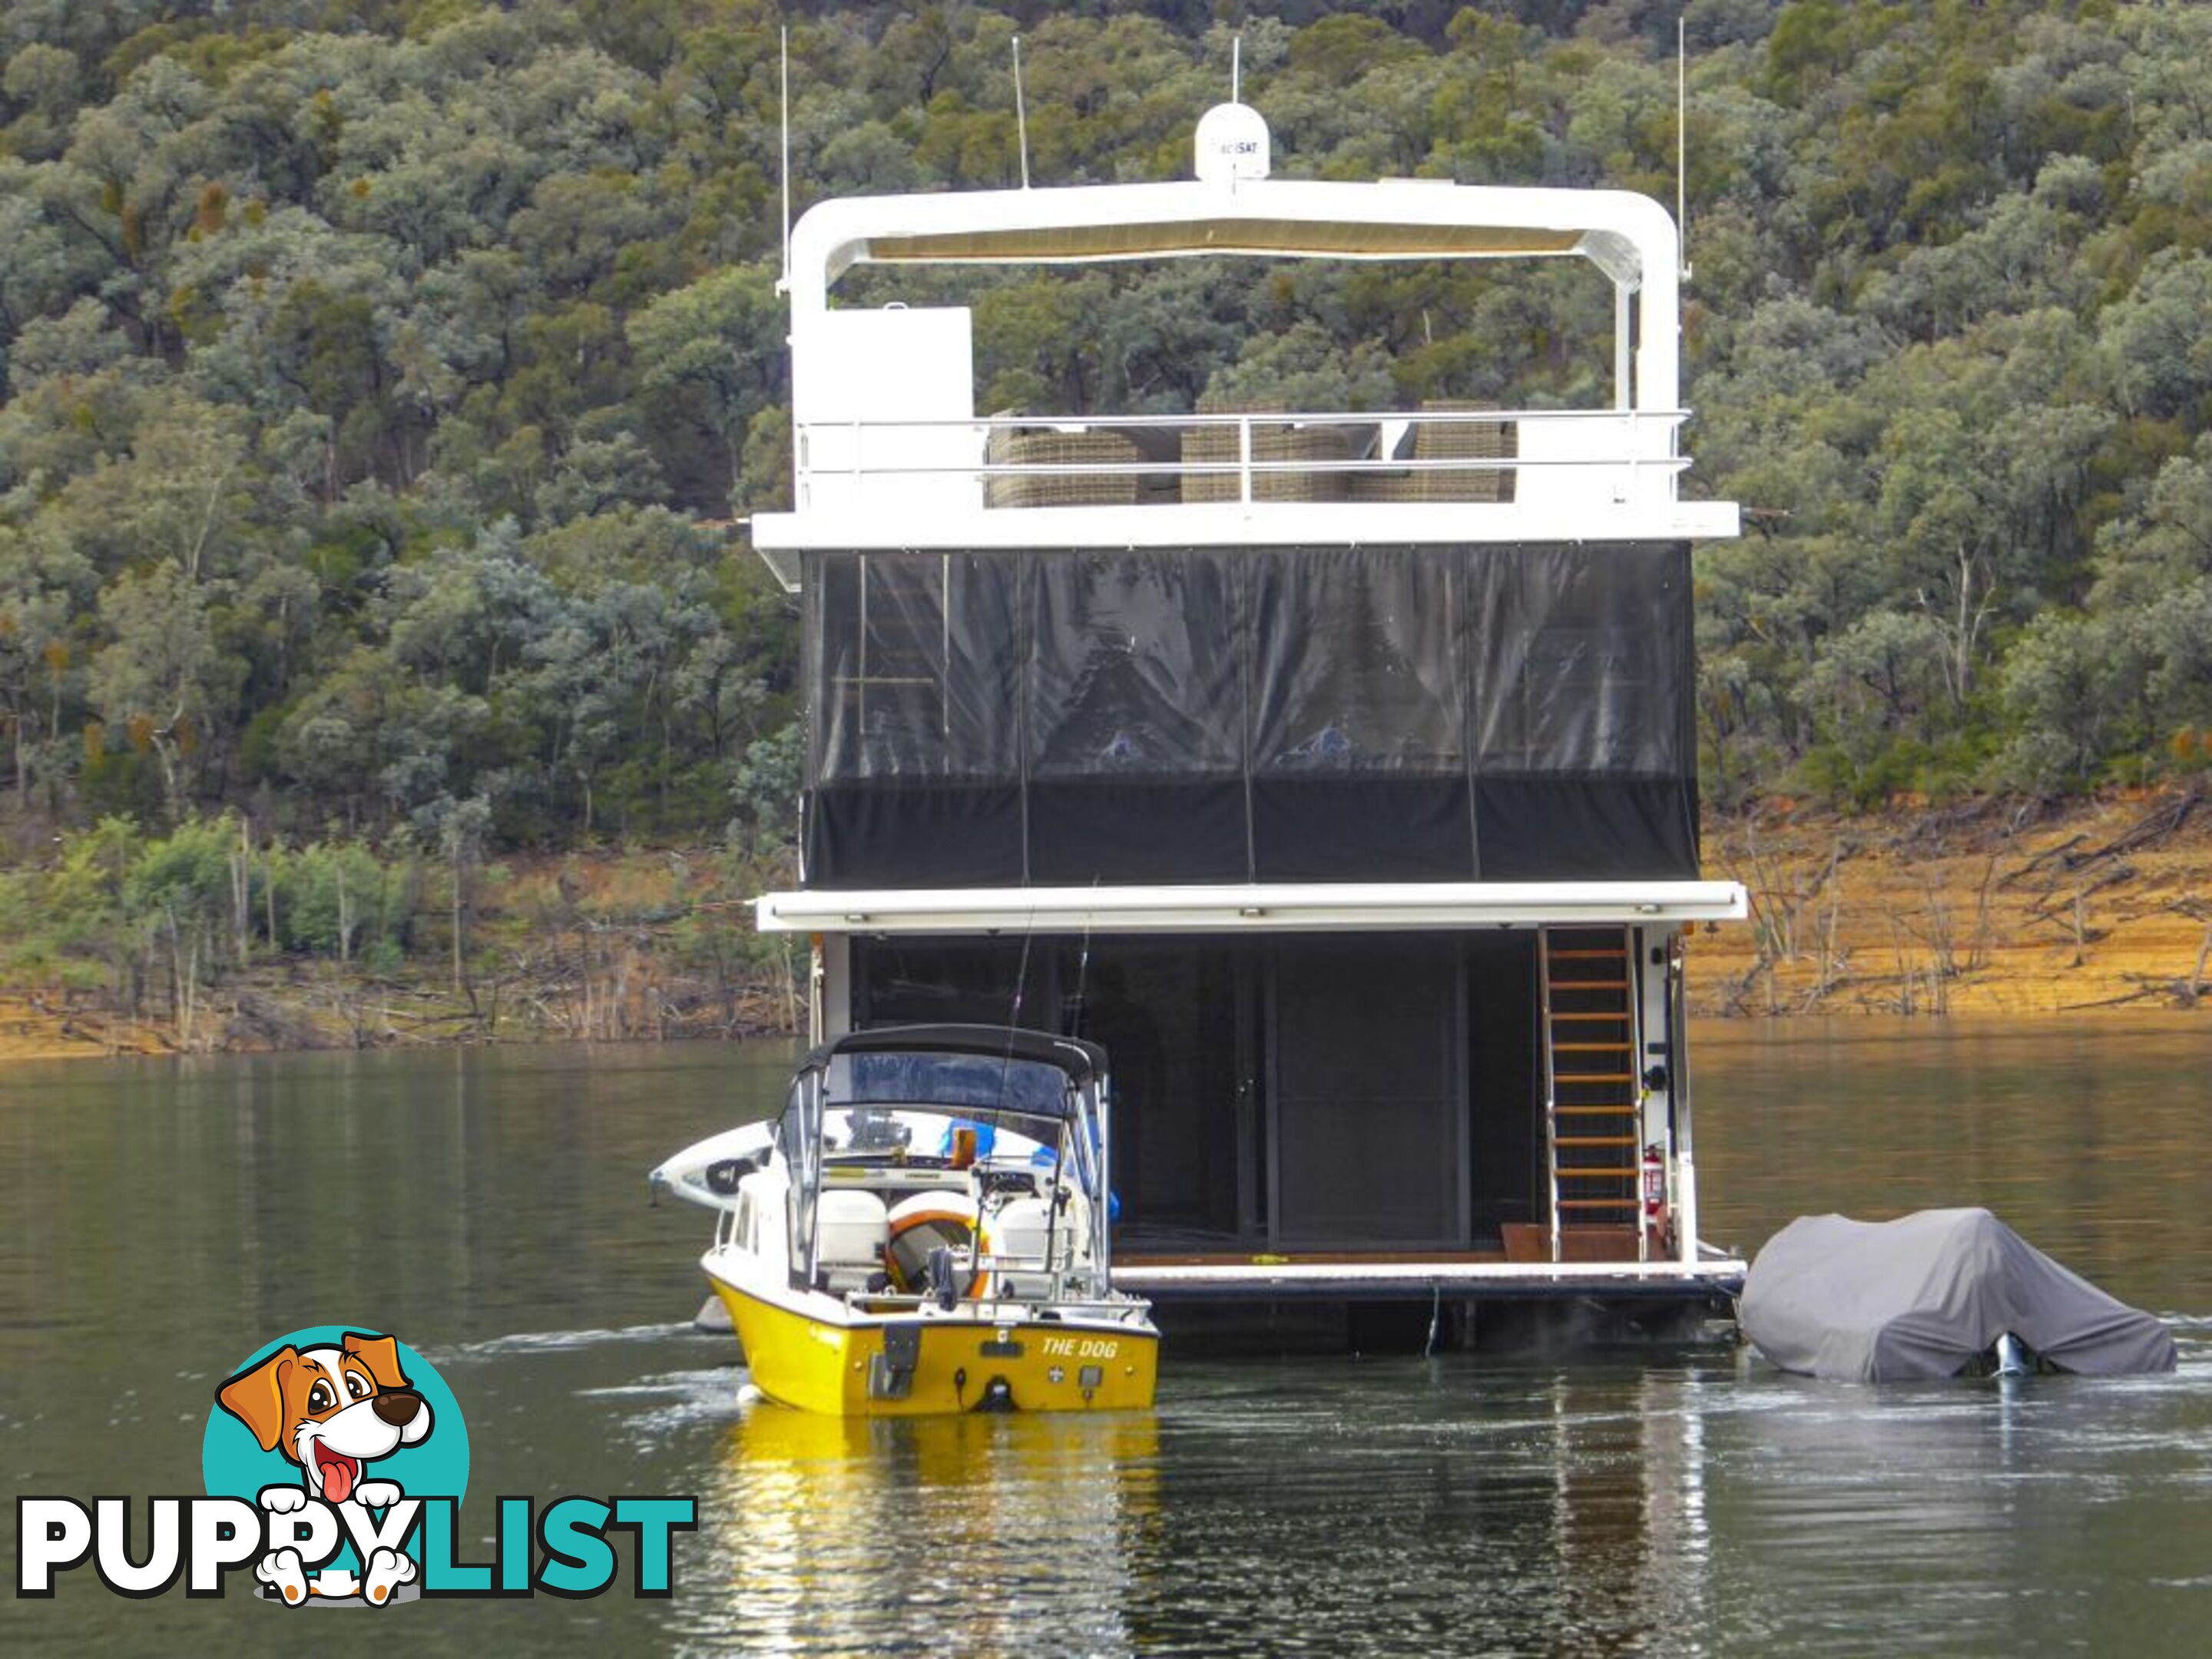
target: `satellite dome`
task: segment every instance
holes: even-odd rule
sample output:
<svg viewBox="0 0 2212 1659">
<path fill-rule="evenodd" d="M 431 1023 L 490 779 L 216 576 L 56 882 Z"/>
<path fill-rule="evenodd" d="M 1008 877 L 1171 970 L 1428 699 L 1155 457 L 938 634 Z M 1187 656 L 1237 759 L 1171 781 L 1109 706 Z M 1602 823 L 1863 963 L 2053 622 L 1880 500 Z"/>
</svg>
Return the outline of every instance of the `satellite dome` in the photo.
<svg viewBox="0 0 2212 1659">
<path fill-rule="evenodd" d="M 1195 173 L 1200 181 L 1231 185 L 1239 180 L 1267 178 L 1270 171 L 1270 136 L 1266 122 L 1256 110 L 1238 101 L 1217 105 L 1201 116 L 1195 132 Z"/>
</svg>

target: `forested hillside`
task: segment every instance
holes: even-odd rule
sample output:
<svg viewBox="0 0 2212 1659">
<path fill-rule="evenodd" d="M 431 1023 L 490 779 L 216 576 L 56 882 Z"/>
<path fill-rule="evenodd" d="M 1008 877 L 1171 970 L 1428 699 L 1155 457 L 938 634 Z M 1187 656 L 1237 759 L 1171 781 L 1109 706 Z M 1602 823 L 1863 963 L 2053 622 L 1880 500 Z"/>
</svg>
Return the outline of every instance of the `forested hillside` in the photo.
<svg viewBox="0 0 2212 1659">
<path fill-rule="evenodd" d="M 234 807 L 263 836 L 410 837 L 431 849 L 782 834 L 792 784 L 793 613 L 725 523 L 787 490 L 776 193 L 777 26 L 791 22 L 795 195 L 1006 185 L 1018 179 L 1009 35 L 1023 35 L 1032 174 L 1040 184 L 1182 176 L 1194 117 L 1225 94 L 1232 34 L 1283 173 L 1672 189 L 1675 6 L 1535 0 L 1468 6 L 767 5 L 744 0 L 12 0 L 0 15 L 0 760 L 9 822 L 48 831 L 124 814 L 154 830 Z M 2026 0 L 1910 4 L 1690 0 L 1691 487 L 1746 505 L 1745 539 L 1700 552 L 1706 793 L 1723 809 L 1775 791 L 1869 802 L 1901 792 L 2068 791 L 2212 763 L 2212 7 Z M 1385 407 L 1436 395 L 1568 402 L 1603 371 L 1602 293 L 1479 268 L 1319 266 L 1291 276 L 1224 262 L 995 281 L 977 299 L 981 404 L 1185 409 L 1209 389 Z"/>
</svg>

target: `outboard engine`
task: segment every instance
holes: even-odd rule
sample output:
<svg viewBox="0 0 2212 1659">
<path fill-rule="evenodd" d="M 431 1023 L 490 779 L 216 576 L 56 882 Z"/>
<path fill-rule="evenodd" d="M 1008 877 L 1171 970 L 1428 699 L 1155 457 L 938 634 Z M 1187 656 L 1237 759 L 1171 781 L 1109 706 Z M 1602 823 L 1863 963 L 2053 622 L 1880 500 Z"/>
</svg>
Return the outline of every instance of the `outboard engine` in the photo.
<svg viewBox="0 0 2212 1659">
<path fill-rule="evenodd" d="M 950 1312 L 958 1303 L 960 1293 L 952 1251 L 949 1247 L 939 1246 L 930 1250 L 927 1261 L 927 1293 L 934 1297 L 942 1310 Z"/>
</svg>

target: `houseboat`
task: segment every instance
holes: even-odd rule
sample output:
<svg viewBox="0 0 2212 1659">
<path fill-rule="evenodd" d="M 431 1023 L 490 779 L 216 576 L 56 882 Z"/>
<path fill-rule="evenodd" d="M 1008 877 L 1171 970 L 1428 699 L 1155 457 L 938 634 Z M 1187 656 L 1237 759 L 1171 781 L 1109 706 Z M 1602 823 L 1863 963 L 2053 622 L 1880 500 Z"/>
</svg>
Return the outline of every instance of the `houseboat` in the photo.
<svg viewBox="0 0 2212 1659">
<path fill-rule="evenodd" d="M 1678 388 L 1678 237 L 1666 210 L 1632 192 L 1276 179 L 1258 113 L 1233 103 L 1204 117 L 1191 181 L 833 199 L 804 214 L 789 243 L 794 506 L 751 520 L 752 544 L 803 604 L 808 732 L 799 885 L 757 900 L 758 927 L 811 939 L 813 1038 L 900 1024 L 1042 1024 L 1104 1047 L 1115 1074 L 1115 1285 L 1152 1301 L 1170 1337 L 1301 1314 L 1352 1332 L 1395 1322 L 1460 1342 L 1538 1306 L 1662 1319 L 1724 1307 L 1745 1264 L 1701 1243 L 1681 975 L 1692 931 L 1745 916 L 1744 890 L 1699 873 L 1691 544 L 1737 533 L 1735 506 L 1686 496 Z M 1611 393 L 1601 407 L 978 412 L 969 307 L 837 304 L 835 287 L 853 266 L 1016 266 L 1227 257 L 1267 260 L 1582 260 L 1611 286 Z"/>
</svg>

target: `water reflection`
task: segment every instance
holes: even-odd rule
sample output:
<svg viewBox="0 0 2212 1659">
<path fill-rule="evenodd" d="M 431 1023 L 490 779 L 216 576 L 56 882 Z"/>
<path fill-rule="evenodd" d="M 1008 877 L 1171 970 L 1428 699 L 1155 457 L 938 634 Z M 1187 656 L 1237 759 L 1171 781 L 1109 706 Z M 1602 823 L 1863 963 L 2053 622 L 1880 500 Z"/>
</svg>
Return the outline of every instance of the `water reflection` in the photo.
<svg viewBox="0 0 2212 1659">
<path fill-rule="evenodd" d="M 1794 1213 L 1981 1201 L 2115 1293 L 2178 1316 L 2182 1369 L 2171 1377 L 1863 1389 L 1783 1376 L 1727 1351 L 1522 1362 L 1474 1357 L 1202 1364 L 1170 1351 L 1155 1415 L 843 1424 L 742 1403 L 731 1344 L 692 1333 L 702 1229 L 690 1209 L 647 1209 L 639 1175 L 665 1153 L 775 1100 L 789 1055 L 712 1049 L 352 1055 L 14 1069 L 0 1076 L 0 1467 L 16 1492 L 189 1491 L 215 1378 L 268 1334 L 314 1317 L 387 1321 L 434 1358 L 464 1401 L 476 1470 L 465 1532 L 481 1547 L 497 1493 L 697 1492 L 703 1526 L 680 1545 L 675 1599 L 422 1604 L 398 1611 L 410 1654 L 546 1652 L 1375 1654 L 2016 1655 L 2063 1650 L 2195 1658 L 2212 1595 L 2212 1232 L 2203 1132 L 2212 1096 L 2202 1025 L 1998 1033 L 1862 1025 L 1700 1033 L 1700 1129 L 1713 1235 L 1752 1249 Z M 301 1627 L 242 1601 L 137 1602 L 70 1583 L 52 1601 L 10 1603 L 0 1628 L 6 1653 L 274 1652 Z M 312 1632 L 316 1651 L 389 1655 L 396 1626 L 339 1617 Z"/>
<path fill-rule="evenodd" d="M 1133 1644 L 1125 1612 L 1137 1600 L 1136 1563 L 1149 1553 L 1142 1533 L 1157 1516 L 1158 1424 L 1152 1414 L 984 1416 L 880 1420 L 819 1418 L 756 1400 L 721 1438 L 701 1496 L 708 1516 L 677 1627 L 686 1635 L 721 1638 L 751 1650 L 804 1654 L 912 1653 L 919 1645 L 974 1654 L 1126 1651 Z"/>
<path fill-rule="evenodd" d="M 2199 1017 L 2024 1024 L 2016 1022 L 1839 1020 L 1701 1025 L 1692 1035 L 1698 1063 L 1698 1130 L 1705 1236 L 1750 1252 L 1796 1215 L 1834 1211 L 1874 1219 L 1929 1206 L 1984 1205 L 2036 1244 L 2124 1300 L 2163 1313 L 2202 1311 L 2212 1279 L 2212 1208 L 2201 1200 L 2209 1175 L 2203 1128 L 2212 1105 L 2207 1027 Z"/>
<path fill-rule="evenodd" d="M 2048 1377 L 1877 1388 L 1779 1376 L 1752 1364 L 1710 1423 L 1727 1447 L 1715 1480 L 1717 1528 L 1733 1546 L 1717 1562 L 1711 1590 L 1723 1631 L 1789 1650 L 2010 1653 L 2074 1648 L 2101 1652 L 2194 1654 L 2203 1649 L 2168 1577 L 2177 1565 L 2204 1560 L 2209 1544 L 2201 1501 L 2212 1463 L 2212 1352 L 2185 1340 L 2179 1374 L 2120 1381 Z"/>
</svg>

